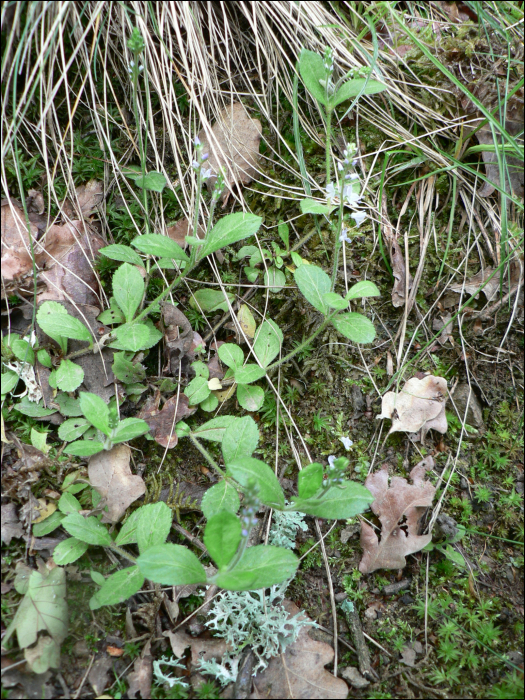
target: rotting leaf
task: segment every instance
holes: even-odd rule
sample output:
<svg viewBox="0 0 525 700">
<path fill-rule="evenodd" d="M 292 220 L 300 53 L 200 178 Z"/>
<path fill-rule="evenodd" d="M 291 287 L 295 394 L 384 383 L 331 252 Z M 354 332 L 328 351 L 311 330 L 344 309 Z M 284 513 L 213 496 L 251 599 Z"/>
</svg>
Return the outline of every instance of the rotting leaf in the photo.
<svg viewBox="0 0 525 700">
<path fill-rule="evenodd" d="M 406 289 L 407 275 L 406 263 L 402 252 L 388 217 L 386 201 L 383 201 L 382 211 L 383 227 L 382 232 L 387 243 L 394 279 L 394 285 L 392 291 L 392 305 L 397 308 L 405 305 L 405 298 L 412 286 L 412 277 L 408 271 L 408 290 Z"/>
<path fill-rule="evenodd" d="M 15 504 L 11 502 L 1 505 L 1 541 L 8 545 L 13 538 L 21 539 L 24 535 L 24 529 L 18 518 Z"/>
<path fill-rule="evenodd" d="M 259 155 L 259 147 L 262 131 L 262 126 L 259 120 L 250 118 L 243 104 L 235 103 L 221 111 L 216 122 L 212 128 L 202 129 L 198 136 L 204 151 L 210 154 L 205 166 L 212 169 L 212 176 L 206 181 L 209 189 L 214 187 L 218 174 L 222 167 L 225 177 L 226 187 L 222 196 L 222 202 L 224 207 L 231 193 L 232 187 L 235 183 L 249 184 L 257 172 L 256 168 Z"/>
<path fill-rule="evenodd" d="M 158 409 L 160 401 L 160 391 L 157 391 L 156 395 L 147 400 L 137 417 L 144 419 L 149 426 L 151 434 L 157 443 L 164 447 L 171 448 L 177 445 L 178 439 L 175 429 L 175 424 L 195 412 L 197 407 L 189 407 L 189 402 L 188 397 L 181 392 L 179 395 L 176 394 L 163 404 L 162 410 Z"/>
<path fill-rule="evenodd" d="M 447 382 L 444 378 L 429 375 L 421 379 L 415 377 L 407 381 L 402 390 L 398 392 L 391 391 L 384 394 L 382 398 L 382 412 L 377 418 L 383 419 L 387 418 L 393 420 L 389 433 L 404 431 L 411 433 L 418 433 L 421 429 L 421 440 L 423 441 L 428 430 L 433 429 L 445 434 L 448 426 L 445 411 L 445 406 L 448 396 Z"/>
<path fill-rule="evenodd" d="M 117 522 L 121 519 L 129 505 L 145 493 L 146 487 L 142 477 L 132 474 L 130 467 L 131 450 L 127 445 L 118 444 L 109 451 L 104 451 L 92 456 L 89 461 L 88 471 L 89 480 L 92 486 L 106 501 L 108 512 L 103 514 L 103 522 Z"/>
<path fill-rule="evenodd" d="M 85 184 L 75 187 L 75 196 L 72 203 L 68 198 L 63 202 L 62 209 L 63 214 L 71 219 L 81 217 L 86 217 L 94 211 L 102 201 L 104 197 L 103 183 L 94 179 L 92 179 Z"/>
<path fill-rule="evenodd" d="M 164 350 L 165 364 L 164 371 L 173 376 L 178 377 L 179 373 L 179 367 L 182 362 L 181 374 L 187 375 L 189 368 L 189 364 L 194 360 L 194 354 L 192 350 L 194 336 L 192 328 L 190 323 L 182 311 L 169 302 L 164 302 L 161 307 L 161 312 L 164 336 Z"/>
<path fill-rule="evenodd" d="M 32 275 L 33 269 L 30 251 L 29 235 L 24 213 L 15 200 L 2 200 L 1 213 L 1 256 L 2 280 L 21 280 L 24 276 Z M 34 243 L 38 236 L 38 228 L 36 224 L 30 223 L 29 230 Z M 2 289 L 2 298 L 4 291 Z"/>
<path fill-rule="evenodd" d="M 302 627 L 295 642 L 289 645 L 283 653 L 271 659 L 268 664 L 267 668 L 258 673 L 254 679 L 254 694 L 250 697 L 271 699 L 286 698 L 314 698 L 323 699 L 346 698 L 348 694 L 348 687 L 343 680 L 335 677 L 324 667 L 333 661 L 334 651 L 331 646 L 323 642 L 314 641 L 310 636 L 307 627 Z M 302 611 L 290 601 L 285 600 L 283 604 L 291 618 Z"/>
<path fill-rule="evenodd" d="M 129 686 L 127 693 L 128 697 L 135 699 L 138 691 L 142 699 L 151 697 L 152 669 L 151 641 L 147 641 L 140 656 L 135 661 L 133 671 L 128 674 L 127 679 Z"/>
<path fill-rule="evenodd" d="M 221 639 L 199 639 L 191 636 L 181 629 L 176 632 L 167 631 L 162 634 L 169 639 L 173 654 L 180 659 L 189 646 L 191 650 L 191 663 L 193 667 L 197 666 L 201 660 L 206 661 L 210 661 L 214 658 L 219 662 L 228 649 L 225 640 Z"/>
<path fill-rule="evenodd" d="M 434 459 L 430 455 L 413 467 L 410 476 L 413 483 L 409 484 L 405 478 L 393 477 L 388 486 L 388 465 L 384 465 L 379 471 L 369 475 L 365 481 L 365 485 L 375 498 L 371 506 L 372 510 L 380 519 L 382 526 L 380 542 L 373 528 L 367 523 L 361 520 L 361 545 L 364 551 L 359 567 L 360 572 L 368 574 L 378 569 L 402 569 L 406 564 L 406 556 L 419 551 L 431 541 L 432 535 L 418 535 L 419 522 L 426 509 L 431 506 L 436 489 L 432 483 L 425 479 L 425 473 L 434 466 Z"/>
<path fill-rule="evenodd" d="M 456 283 L 449 285 L 448 289 L 453 292 L 460 294 L 464 291 L 464 294 L 469 296 L 478 294 L 482 285 L 486 284 L 482 290 L 481 290 L 489 302 L 493 300 L 498 293 L 500 288 L 500 274 L 495 274 L 489 281 L 489 279 L 494 272 L 493 268 L 489 267 L 481 270 L 472 277 L 464 282 Z M 509 292 L 507 276 L 504 274 L 503 293 Z M 511 270 L 511 287 L 514 291 L 519 281 L 519 275 L 517 280 L 513 280 Z"/>
</svg>

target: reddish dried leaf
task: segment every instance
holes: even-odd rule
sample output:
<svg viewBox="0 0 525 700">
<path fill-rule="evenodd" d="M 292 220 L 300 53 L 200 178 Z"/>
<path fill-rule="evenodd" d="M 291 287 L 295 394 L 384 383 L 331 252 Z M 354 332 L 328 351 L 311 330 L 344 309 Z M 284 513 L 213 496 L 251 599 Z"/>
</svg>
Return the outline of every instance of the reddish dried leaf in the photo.
<svg viewBox="0 0 525 700">
<path fill-rule="evenodd" d="M 29 235 L 24 213 L 14 200 L 3 200 L 1 208 L 1 263 L 3 280 L 19 280 L 25 276 L 32 275 L 33 267 L 30 250 Z M 35 224 L 30 222 L 29 229 L 34 244 L 37 240 L 38 234 L 38 228 Z"/>
<path fill-rule="evenodd" d="M 135 699 L 138 691 L 142 699 L 151 698 L 152 666 L 151 643 L 149 640 L 143 650 L 140 657 L 135 660 L 134 664 L 134 668 L 132 672 L 128 674 L 127 679 L 129 686 L 127 693 L 129 698 Z"/>
<path fill-rule="evenodd" d="M 361 545 L 364 551 L 359 567 L 360 572 L 368 574 L 378 569 L 400 569 L 406 565 L 406 556 L 419 551 L 431 541 L 431 535 L 418 535 L 419 521 L 427 507 L 431 506 L 436 489 L 430 482 L 424 479 L 426 471 L 434 466 L 434 460 L 430 455 L 414 467 L 409 475 L 414 484 L 409 484 L 406 479 L 394 476 L 388 486 L 388 466 L 384 464 L 381 470 L 368 476 L 364 484 L 375 498 L 371 506 L 372 510 L 380 519 L 382 527 L 380 542 L 372 527 L 365 522 L 361 521 Z"/>
<path fill-rule="evenodd" d="M 104 196 L 103 187 L 103 183 L 93 179 L 84 184 L 76 187 L 75 197 L 72 203 L 68 198 L 63 202 L 62 211 L 65 216 L 71 219 L 85 217 L 92 213 L 102 201 Z"/>
<path fill-rule="evenodd" d="M 126 444 L 118 444 L 109 451 L 103 451 L 89 458 L 88 472 L 89 480 L 92 486 L 105 500 L 109 511 L 104 513 L 103 522 L 118 522 L 124 514 L 129 505 L 145 493 L 146 487 L 142 477 L 132 474 L 130 467 L 131 450 Z"/>
<path fill-rule="evenodd" d="M 189 408 L 189 401 L 186 395 L 182 394 L 176 395 L 166 401 L 161 411 L 157 409 L 160 397 L 160 392 L 153 400 L 146 403 L 140 412 L 137 417 L 144 419 L 150 427 L 150 431 L 156 442 L 164 447 L 171 448 L 177 445 L 178 438 L 175 432 L 175 425 L 184 418 L 192 414 L 196 411 L 196 407 Z"/>
</svg>

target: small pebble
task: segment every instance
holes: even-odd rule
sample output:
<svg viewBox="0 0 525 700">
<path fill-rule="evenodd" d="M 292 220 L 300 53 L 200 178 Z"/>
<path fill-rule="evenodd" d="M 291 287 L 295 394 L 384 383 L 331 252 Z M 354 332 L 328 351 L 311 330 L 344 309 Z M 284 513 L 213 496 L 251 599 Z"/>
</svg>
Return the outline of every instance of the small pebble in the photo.
<svg viewBox="0 0 525 700">
<path fill-rule="evenodd" d="M 399 602 L 404 605 L 409 605 L 413 603 L 414 602 L 414 598 L 408 593 L 405 594 L 399 598 Z"/>
<path fill-rule="evenodd" d="M 369 607 L 364 613 L 366 618 L 372 621 L 376 619 L 377 619 L 378 615 L 377 610 L 373 607 Z"/>
<path fill-rule="evenodd" d="M 404 579 L 404 580 L 384 586 L 382 590 L 382 594 L 388 596 L 396 594 L 402 590 L 410 587 L 411 583 L 411 579 Z"/>
<path fill-rule="evenodd" d="M 357 668 L 349 666 L 342 670 L 341 675 L 344 679 L 348 681 L 353 687 L 358 689 L 367 687 L 369 685 L 369 681 L 364 678 L 361 674 Z"/>
<path fill-rule="evenodd" d="M 342 592 L 336 593 L 334 597 L 336 602 L 339 603 L 343 602 L 347 597 L 347 593 L 343 591 Z"/>
</svg>

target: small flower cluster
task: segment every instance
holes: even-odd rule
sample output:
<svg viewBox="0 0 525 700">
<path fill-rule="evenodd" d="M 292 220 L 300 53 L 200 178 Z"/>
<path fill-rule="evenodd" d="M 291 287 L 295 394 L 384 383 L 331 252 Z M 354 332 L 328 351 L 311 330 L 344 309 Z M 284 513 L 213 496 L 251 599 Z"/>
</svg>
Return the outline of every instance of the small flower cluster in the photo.
<svg viewBox="0 0 525 700">
<path fill-rule="evenodd" d="M 202 153 L 203 147 L 197 135 L 194 140 L 194 144 L 196 153 L 196 159 L 192 163 L 193 168 L 200 173 L 201 177 L 203 181 L 207 180 L 211 176 L 213 172 L 211 168 L 207 169 L 203 167 L 204 162 L 208 159 L 209 155 L 208 153 Z"/>
<path fill-rule="evenodd" d="M 326 47 L 324 53 L 324 67 L 328 75 L 332 75 L 334 69 L 333 52 L 330 47 Z"/>
<path fill-rule="evenodd" d="M 356 207 L 362 198 L 358 191 L 354 188 L 358 183 L 359 177 L 357 173 L 351 172 L 351 168 L 355 167 L 357 160 L 352 158 L 356 153 L 356 145 L 353 143 L 347 143 L 343 153 L 344 159 L 338 163 L 338 171 L 340 172 L 344 182 L 343 187 L 343 200 L 346 205 L 352 207 Z M 327 197 L 330 201 L 335 199 L 339 196 L 340 190 L 338 191 L 335 184 L 330 182 L 326 188 Z M 366 218 L 366 214 L 362 210 L 357 210 L 350 215 L 354 218 L 356 227 L 359 227 Z M 346 242 L 350 242 L 344 229 L 339 240 Z"/>
<path fill-rule="evenodd" d="M 132 74 L 134 73 L 135 66 L 135 62 L 132 60 L 131 60 L 129 65 L 128 68 L 129 73 Z M 143 65 L 139 65 L 138 67 L 138 71 L 139 73 L 143 71 L 144 70 L 144 66 Z"/>
<path fill-rule="evenodd" d="M 258 521 L 255 517 L 260 505 L 260 501 L 258 497 L 258 487 L 254 481 L 250 481 L 247 486 L 244 492 L 244 497 L 243 506 L 240 513 L 240 517 L 242 525 L 242 529 L 241 533 L 242 537 L 247 538 L 251 530 Z"/>
<path fill-rule="evenodd" d="M 345 457 L 337 458 L 333 455 L 328 457 L 329 466 L 326 471 L 326 476 L 323 482 L 323 487 L 328 488 L 342 485 L 344 478 L 344 473 L 349 463 L 349 462 Z"/>
</svg>

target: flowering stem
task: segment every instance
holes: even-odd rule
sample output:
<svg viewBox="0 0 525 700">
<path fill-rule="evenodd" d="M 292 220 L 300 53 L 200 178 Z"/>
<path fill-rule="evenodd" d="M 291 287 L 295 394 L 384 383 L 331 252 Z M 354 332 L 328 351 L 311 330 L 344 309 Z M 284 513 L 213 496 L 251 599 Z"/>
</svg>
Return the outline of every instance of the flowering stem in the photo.
<svg viewBox="0 0 525 700">
<path fill-rule="evenodd" d="M 332 110 L 327 105 L 326 110 L 326 186 L 328 186 L 330 182 L 331 166 L 331 126 Z"/>
<path fill-rule="evenodd" d="M 139 56 L 140 52 L 134 52 L 133 79 L 133 105 L 135 121 L 138 135 L 141 166 L 142 180 L 143 186 L 141 187 L 143 204 L 145 212 L 145 229 L 146 233 L 149 233 L 149 223 L 148 206 L 147 191 L 144 186 L 146 171 L 146 157 L 142 135 L 142 128 L 140 120 L 139 122 L 138 99 Z"/>
<path fill-rule="evenodd" d="M 337 277 L 338 261 L 339 251 L 341 244 L 340 238 L 342 230 L 344 202 L 343 197 L 344 187 L 345 183 L 344 178 L 341 178 L 340 198 L 339 215 L 335 235 L 332 272 L 331 283 L 331 290 L 333 293 Z"/>
<path fill-rule="evenodd" d="M 194 223 L 193 236 L 198 237 L 197 235 L 199 220 L 200 200 L 202 188 L 202 169 L 200 166 L 197 172 L 197 189 L 195 206 L 194 217 Z M 194 245 L 191 252 L 190 257 L 190 265 L 194 265 L 197 252 L 199 246 Z"/>
<path fill-rule="evenodd" d="M 218 464 L 196 437 L 190 433 L 189 434 L 190 439 L 194 445 L 200 452 L 209 463 L 221 476 L 225 477 L 226 475 L 224 471 L 220 468 Z"/>
</svg>

